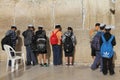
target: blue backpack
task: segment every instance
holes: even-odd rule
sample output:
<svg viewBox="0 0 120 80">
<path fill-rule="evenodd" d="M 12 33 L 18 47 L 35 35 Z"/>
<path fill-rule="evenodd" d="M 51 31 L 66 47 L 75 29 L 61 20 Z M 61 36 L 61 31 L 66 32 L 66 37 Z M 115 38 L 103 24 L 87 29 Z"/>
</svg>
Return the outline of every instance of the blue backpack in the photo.
<svg viewBox="0 0 120 80">
<path fill-rule="evenodd" d="M 112 44 L 111 43 L 114 37 L 115 36 L 111 36 L 111 37 L 107 42 L 104 37 L 103 35 L 102 38 L 103 43 L 101 47 L 101 56 L 105 58 L 109 58 L 108 59 L 112 57 L 114 53 Z"/>
</svg>

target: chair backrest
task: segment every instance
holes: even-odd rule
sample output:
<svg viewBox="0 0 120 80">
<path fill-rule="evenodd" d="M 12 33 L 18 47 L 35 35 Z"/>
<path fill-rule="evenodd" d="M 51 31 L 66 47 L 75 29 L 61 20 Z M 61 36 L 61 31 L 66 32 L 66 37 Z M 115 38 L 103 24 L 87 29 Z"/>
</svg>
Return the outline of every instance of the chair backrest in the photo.
<svg viewBox="0 0 120 80">
<path fill-rule="evenodd" d="M 7 53 L 8 58 L 12 59 L 13 57 L 11 54 L 12 51 L 12 55 L 13 53 L 15 58 L 16 54 L 16 53 L 14 49 L 10 46 L 5 44 L 6 45 L 3 45 L 4 48 L 6 53 Z"/>
</svg>

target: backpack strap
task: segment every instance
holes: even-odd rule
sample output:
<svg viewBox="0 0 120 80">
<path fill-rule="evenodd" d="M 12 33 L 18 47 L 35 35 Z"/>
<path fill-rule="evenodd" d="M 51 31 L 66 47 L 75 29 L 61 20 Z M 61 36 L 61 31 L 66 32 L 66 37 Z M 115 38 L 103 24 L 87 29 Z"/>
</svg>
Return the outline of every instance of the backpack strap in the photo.
<svg viewBox="0 0 120 80">
<path fill-rule="evenodd" d="M 114 37 L 112 34 L 111 37 L 108 41 L 108 42 L 112 42 L 112 41 Z M 102 38 L 103 42 L 107 42 L 106 41 L 104 37 L 104 35 L 102 35 Z"/>
<path fill-rule="evenodd" d="M 60 31 L 58 30 L 54 33 L 54 31 L 52 31 L 52 33 L 56 35 L 58 31 L 59 32 Z"/>
<path fill-rule="evenodd" d="M 104 37 L 104 35 L 102 35 L 102 38 L 103 42 L 107 42 L 106 41 Z"/>
<path fill-rule="evenodd" d="M 108 41 L 108 42 L 112 42 L 112 41 L 114 37 L 112 34 L 111 37 Z"/>
</svg>

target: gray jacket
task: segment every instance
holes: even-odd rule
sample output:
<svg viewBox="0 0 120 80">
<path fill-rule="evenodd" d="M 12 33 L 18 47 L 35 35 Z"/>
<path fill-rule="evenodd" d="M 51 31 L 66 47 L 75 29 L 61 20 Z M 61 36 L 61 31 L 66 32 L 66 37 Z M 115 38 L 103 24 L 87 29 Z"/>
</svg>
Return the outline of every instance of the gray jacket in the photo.
<svg viewBox="0 0 120 80">
<path fill-rule="evenodd" d="M 62 43 L 64 44 L 66 37 L 66 36 L 70 36 L 72 34 L 71 38 L 73 43 L 73 46 L 77 45 L 76 44 L 76 38 L 73 32 L 67 31 L 67 33 L 66 31 L 62 37 Z"/>
<path fill-rule="evenodd" d="M 33 36 L 33 31 L 31 30 L 27 30 L 22 33 L 22 34 L 24 38 L 24 45 L 27 46 L 31 45 Z"/>
</svg>

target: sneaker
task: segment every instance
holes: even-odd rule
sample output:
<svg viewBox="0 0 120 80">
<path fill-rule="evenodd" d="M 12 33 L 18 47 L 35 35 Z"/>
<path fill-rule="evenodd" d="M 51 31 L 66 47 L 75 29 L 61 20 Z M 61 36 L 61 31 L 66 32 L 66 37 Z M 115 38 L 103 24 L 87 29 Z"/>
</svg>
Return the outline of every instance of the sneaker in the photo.
<svg viewBox="0 0 120 80">
<path fill-rule="evenodd" d="M 71 67 L 73 67 L 73 64 L 71 63 L 68 65 Z"/>
<path fill-rule="evenodd" d="M 64 65 L 69 66 L 69 64 L 67 63 Z"/>
<path fill-rule="evenodd" d="M 41 62 L 40 66 L 43 67 L 44 66 Z"/>
<path fill-rule="evenodd" d="M 73 64 L 71 63 L 68 65 L 73 66 Z"/>
<path fill-rule="evenodd" d="M 48 67 L 48 64 L 46 63 L 43 64 L 45 65 L 43 66 Z"/>
</svg>

